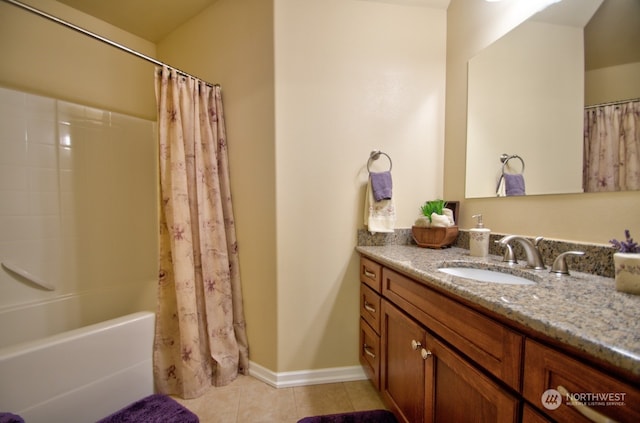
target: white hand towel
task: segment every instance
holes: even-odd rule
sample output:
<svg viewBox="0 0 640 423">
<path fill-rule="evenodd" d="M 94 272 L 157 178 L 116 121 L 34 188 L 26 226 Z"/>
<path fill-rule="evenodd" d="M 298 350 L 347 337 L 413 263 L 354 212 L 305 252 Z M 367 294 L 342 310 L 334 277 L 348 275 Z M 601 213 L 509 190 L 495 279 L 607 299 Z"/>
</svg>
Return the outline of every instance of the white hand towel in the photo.
<svg viewBox="0 0 640 423">
<path fill-rule="evenodd" d="M 369 179 L 366 188 L 364 211 L 364 223 L 368 228 L 369 232 L 374 233 L 379 232 L 390 233 L 394 232 L 394 230 L 396 219 L 396 213 L 393 198 L 376 202 L 373 195 L 373 191 L 371 185 L 371 179 Z"/>
<path fill-rule="evenodd" d="M 432 213 L 431 218 L 431 227 L 448 227 L 452 226 L 452 224 L 450 218 L 446 215 L 439 215 L 435 213 Z"/>
</svg>

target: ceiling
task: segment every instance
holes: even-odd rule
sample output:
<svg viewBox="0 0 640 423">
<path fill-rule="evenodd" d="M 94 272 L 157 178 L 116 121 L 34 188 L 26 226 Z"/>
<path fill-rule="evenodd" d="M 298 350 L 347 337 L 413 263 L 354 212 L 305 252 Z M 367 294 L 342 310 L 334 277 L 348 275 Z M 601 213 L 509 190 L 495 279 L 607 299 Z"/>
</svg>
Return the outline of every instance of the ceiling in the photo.
<svg viewBox="0 0 640 423">
<path fill-rule="evenodd" d="M 154 43 L 157 43 L 179 26 L 198 14 L 218 0 L 56 0 L 59 2 L 97 18 Z M 451 0 L 363 0 L 396 4 L 446 9 Z"/>
<path fill-rule="evenodd" d="M 58 0 L 59 2 L 109 23 L 126 31 L 152 42 L 157 43 L 176 28 L 201 12 L 218 0 Z"/>
<path fill-rule="evenodd" d="M 60 2 L 111 24 L 154 43 L 161 41 L 165 36 L 218 0 L 57 0 Z M 605 0 L 586 28 L 585 38 L 589 46 L 596 51 L 587 55 L 587 70 L 623 63 L 640 61 L 640 49 L 637 45 L 640 38 L 640 0 Z M 581 20 L 581 27 L 593 11 L 579 1 L 572 1 L 565 5 L 561 2 L 553 7 L 559 9 L 564 8 L 568 11 L 564 16 L 572 16 L 572 21 Z M 450 0 L 365 0 L 382 2 L 446 8 Z M 571 4 L 578 4 L 579 10 L 571 9 Z M 602 0 L 591 0 L 597 7 Z M 587 12 L 588 16 L 582 18 L 579 12 Z"/>
</svg>

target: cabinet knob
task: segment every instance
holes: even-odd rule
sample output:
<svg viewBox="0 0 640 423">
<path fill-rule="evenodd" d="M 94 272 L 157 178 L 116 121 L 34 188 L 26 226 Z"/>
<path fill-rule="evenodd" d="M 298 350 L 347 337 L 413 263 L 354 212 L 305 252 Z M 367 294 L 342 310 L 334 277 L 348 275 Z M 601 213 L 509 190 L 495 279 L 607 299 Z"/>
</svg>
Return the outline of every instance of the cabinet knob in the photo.
<svg viewBox="0 0 640 423">
<path fill-rule="evenodd" d="M 422 345 L 419 341 L 413 340 L 411 342 L 411 348 L 414 350 L 418 350 Z"/>
<path fill-rule="evenodd" d="M 363 345 L 363 350 L 365 354 L 375 359 L 376 355 L 375 354 L 370 347 L 366 344 Z"/>
<path fill-rule="evenodd" d="M 432 356 L 432 352 L 423 348 L 421 351 L 421 355 L 424 360 L 425 360 L 431 356 Z"/>
<path fill-rule="evenodd" d="M 368 303 L 365 299 L 363 307 L 368 311 L 371 313 L 376 313 L 376 309 L 375 308 L 372 304 Z"/>
</svg>

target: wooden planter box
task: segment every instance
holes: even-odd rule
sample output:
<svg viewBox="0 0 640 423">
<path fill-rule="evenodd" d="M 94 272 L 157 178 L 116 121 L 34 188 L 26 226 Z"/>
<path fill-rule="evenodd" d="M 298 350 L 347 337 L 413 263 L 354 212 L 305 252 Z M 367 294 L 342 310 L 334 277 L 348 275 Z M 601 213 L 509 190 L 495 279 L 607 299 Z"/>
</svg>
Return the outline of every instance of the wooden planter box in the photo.
<svg viewBox="0 0 640 423">
<path fill-rule="evenodd" d="M 412 232 L 413 238 L 417 245 L 421 247 L 439 249 L 449 246 L 455 242 L 458 234 L 458 226 L 455 226 L 443 228 L 438 227 L 432 228 L 412 226 Z"/>
</svg>

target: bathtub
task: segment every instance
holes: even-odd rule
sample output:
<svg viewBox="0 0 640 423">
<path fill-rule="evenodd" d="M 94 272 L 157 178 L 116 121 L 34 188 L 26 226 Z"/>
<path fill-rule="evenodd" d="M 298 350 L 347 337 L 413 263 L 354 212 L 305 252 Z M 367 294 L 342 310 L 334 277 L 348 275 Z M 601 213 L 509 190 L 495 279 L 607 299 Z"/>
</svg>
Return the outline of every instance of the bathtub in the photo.
<svg viewBox="0 0 640 423">
<path fill-rule="evenodd" d="M 153 393 L 152 353 L 155 315 L 150 312 L 138 312 L 37 340 L 0 348 L 0 412 L 9 412 L 20 415 L 28 423 L 46 422 L 51 423 L 87 423 L 94 422 L 137 400 Z"/>
</svg>

